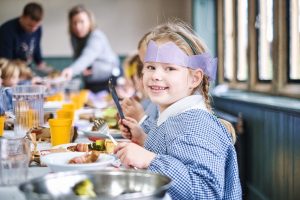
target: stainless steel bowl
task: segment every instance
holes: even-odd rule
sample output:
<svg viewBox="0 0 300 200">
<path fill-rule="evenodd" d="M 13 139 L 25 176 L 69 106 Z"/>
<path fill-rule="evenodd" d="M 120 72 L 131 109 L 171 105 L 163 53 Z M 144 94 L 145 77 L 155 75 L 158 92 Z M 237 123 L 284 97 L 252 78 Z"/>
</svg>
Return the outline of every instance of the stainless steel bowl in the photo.
<svg viewBox="0 0 300 200">
<path fill-rule="evenodd" d="M 172 181 L 166 176 L 145 171 L 139 170 L 102 170 L 100 171 L 76 171 L 55 173 L 46 175 L 26 182 L 20 185 L 19 188 L 25 195 L 28 200 L 33 200 L 37 199 L 41 200 L 64 199 L 84 199 L 75 195 L 73 188 L 77 183 L 88 178 L 90 179 L 94 186 L 94 190 L 97 196 L 96 198 L 88 198 L 91 199 L 135 199 L 149 200 L 156 199 L 163 199 Z"/>
</svg>

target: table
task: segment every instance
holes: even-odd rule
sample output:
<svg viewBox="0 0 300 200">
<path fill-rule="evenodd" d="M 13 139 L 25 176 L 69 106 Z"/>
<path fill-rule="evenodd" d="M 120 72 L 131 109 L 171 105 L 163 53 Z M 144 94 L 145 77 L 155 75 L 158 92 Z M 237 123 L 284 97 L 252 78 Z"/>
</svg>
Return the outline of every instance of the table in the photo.
<svg viewBox="0 0 300 200">
<path fill-rule="evenodd" d="M 26 200 L 26 198 L 22 192 L 18 189 L 18 186 L 9 186 L 1 187 L 0 185 L 0 200 Z M 50 168 L 46 167 L 32 166 L 30 167 L 29 168 L 28 175 L 28 179 L 32 179 L 35 178 L 51 173 Z M 78 137 L 75 142 L 79 143 L 83 143 L 92 142 L 87 138 L 83 135 L 83 134 L 79 132 Z M 39 143 L 38 145 L 38 149 L 41 150 L 52 148 L 50 143 Z M 12 131 L 5 131 L 4 133 L 4 137 L 10 134 L 13 134 Z M 167 193 L 163 200 L 171 200 L 170 196 Z"/>
</svg>

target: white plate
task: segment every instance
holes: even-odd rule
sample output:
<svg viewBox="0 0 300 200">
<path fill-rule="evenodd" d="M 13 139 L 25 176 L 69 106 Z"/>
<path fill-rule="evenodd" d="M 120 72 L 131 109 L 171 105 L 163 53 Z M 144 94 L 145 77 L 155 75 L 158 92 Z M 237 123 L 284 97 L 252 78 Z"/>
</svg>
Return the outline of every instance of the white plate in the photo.
<svg viewBox="0 0 300 200">
<path fill-rule="evenodd" d="M 63 152 L 61 153 L 52 153 L 41 157 L 41 161 L 47 165 L 53 172 L 65 171 L 76 170 L 97 170 L 111 165 L 111 163 L 115 161 L 115 157 L 113 155 L 107 154 L 100 154 L 100 155 L 97 161 L 93 163 L 79 164 L 68 164 L 68 163 L 71 159 L 75 157 L 84 155 L 86 153 L 82 152 Z"/>
<path fill-rule="evenodd" d="M 103 131 L 107 131 L 107 130 L 93 131 L 91 131 L 92 127 L 87 127 L 89 128 L 81 129 L 79 130 L 82 131 L 86 137 L 99 138 L 108 138 Z M 110 135 L 116 139 L 121 139 L 123 138 L 120 131 L 116 129 L 108 129 L 109 133 L 112 134 Z"/>
<path fill-rule="evenodd" d="M 67 149 L 68 147 L 77 145 L 79 143 L 66 143 L 68 144 L 63 144 L 54 146 L 50 149 Z"/>
</svg>

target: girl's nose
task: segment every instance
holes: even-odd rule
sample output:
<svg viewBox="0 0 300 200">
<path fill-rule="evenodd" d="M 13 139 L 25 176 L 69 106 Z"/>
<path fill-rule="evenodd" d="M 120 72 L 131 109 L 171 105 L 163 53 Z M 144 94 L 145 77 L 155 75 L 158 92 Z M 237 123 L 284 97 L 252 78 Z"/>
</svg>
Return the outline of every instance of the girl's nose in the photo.
<svg viewBox="0 0 300 200">
<path fill-rule="evenodd" d="M 152 79 L 157 81 L 162 80 L 163 74 L 162 70 L 158 69 L 157 69 L 153 72 L 152 77 Z"/>
</svg>

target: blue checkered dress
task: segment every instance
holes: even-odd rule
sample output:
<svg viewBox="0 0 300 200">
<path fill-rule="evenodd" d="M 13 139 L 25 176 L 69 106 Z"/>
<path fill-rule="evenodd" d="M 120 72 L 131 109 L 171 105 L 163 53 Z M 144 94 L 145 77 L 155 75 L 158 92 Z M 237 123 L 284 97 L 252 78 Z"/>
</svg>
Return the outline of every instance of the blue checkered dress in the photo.
<svg viewBox="0 0 300 200">
<path fill-rule="evenodd" d="M 210 199 L 232 199 L 236 200 L 241 199 L 242 194 L 238 172 L 238 168 L 236 154 L 230 135 L 224 127 L 215 116 L 201 109 L 192 109 L 170 117 L 159 126 L 155 125 L 148 133 L 148 136 L 145 142 L 145 148 L 157 154 L 157 155 L 151 163 L 148 170 L 169 176 L 172 180 L 172 185 L 168 191 L 173 200 L 182 200 L 187 199 L 191 200 Z"/>
</svg>

